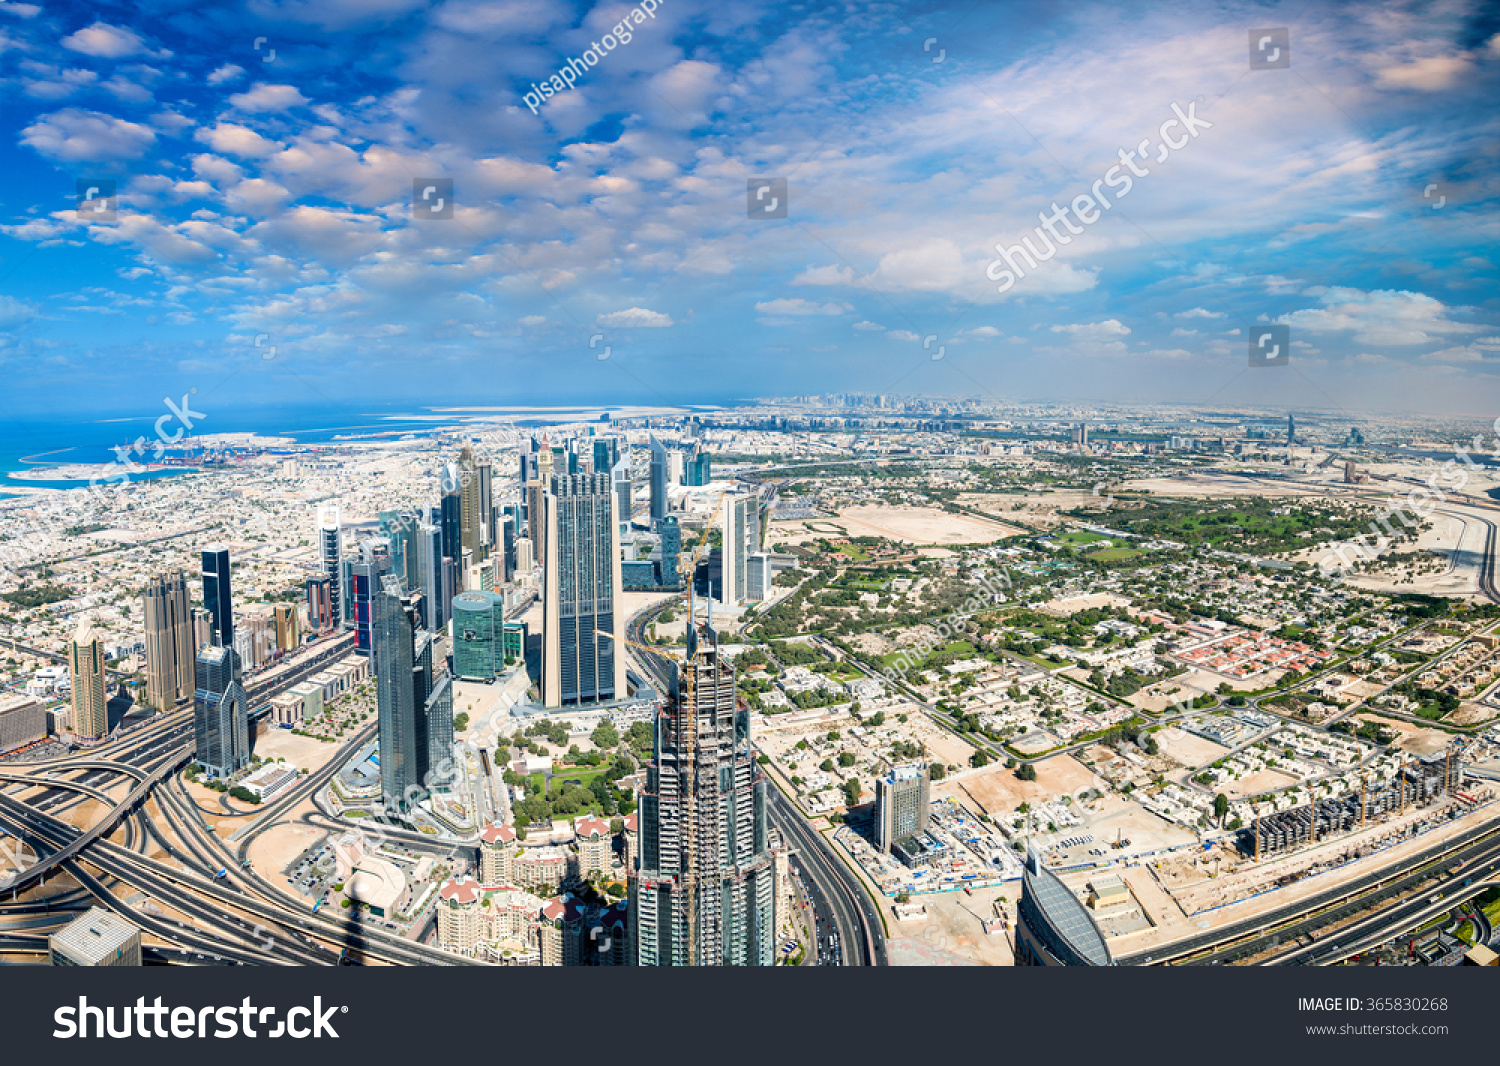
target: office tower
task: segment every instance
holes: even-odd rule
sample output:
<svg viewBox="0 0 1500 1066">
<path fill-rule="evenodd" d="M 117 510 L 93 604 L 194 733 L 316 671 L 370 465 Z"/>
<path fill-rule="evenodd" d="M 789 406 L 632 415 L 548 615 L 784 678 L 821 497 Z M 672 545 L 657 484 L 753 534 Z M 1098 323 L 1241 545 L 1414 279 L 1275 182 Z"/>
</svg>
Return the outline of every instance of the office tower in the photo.
<svg viewBox="0 0 1500 1066">
<path fill-rule="evenodd" d="M 525 573 L 531 572 L 536 567 L 536 559 L 535 555 L 536 547 L 535 542 L 528 537 L 519 540 L 517 544 L 517 555 L 518 571 Z"/>
<path fill-rule="evenodd" d="M 452 595 L 443 582 L 444 576 L 441 529 L 435 525 L 422 524 L 417 527 L 415 541 L 417 568 L 417 580 L 414 587 L 423 591 L 423 623 L 425 627 L 435 631 L 441 629 L 447 623 Z"/>
<path fill-rule="evenodd" d="M 607 474 L 554 476 L 546 501 L 547 514 L 544 573 L 544 661 L 543 694 L 545 706 L 555 707 L 623 699 L 626 695 L 622 585 L 618 528 Z"/>
<path fill-rule="evenodd" d="M 495 544 L 494 506 L 492 492 L 492 475 L 493 469 L 491 463 L 479 463 L 476 467 L 478 521 L 480 525 L 479 542 L 485 551 L 480 561 L 486 560 Z"/>
<path fill-rule="evenodd" d="M 545 485 L 550 485 L 552 476 L 555 472 L 555 454 L 544 435 L 538 449 L 538 468 L 539 480 Z"/>
<path fill-rule="evenodd" d="M 758 495 L 752 494 L 724 497 L 722 520 L 722 586 L 720 599 L 727 606 L 737 606 L 748 602 L 748 556 L 759 549 L 759 526 Z"/>
<path fill-rule="evenodd" d="M 332 628 L 334 624 L 334 593 L 335 583 L 333 577 L 325 572 L 308 577 L 306 582 L 307 594 L 307 615 L 309 628 L 321 632 Z"/>
<path fill-rule="evenodd" d="M 1115 966 L 1105 939 L 1087 908 L 1073 891 L 1052 872 L 1044 867 L 1038 854 L 1028 848 L 1024 869 L 1015 936 L 1015 964 L 1023 966 Z"/>
<path fill-rule="evenodd" d="M 69 647 L 69 659 L 72 690 L 72 721 L 74 733 L 80 738 L 95 739 L 105 736 L 109 729 L 106 687 L 106 670 L 103 645 L 86 618 L 80 625 Z"/>
<path fill-rule="evenodd" d="M 656 531 L 660 536 L 660 557 L 657 569 L 657 580 L 659 585 L 663 587 L 675 588 L 681 583 L 678 568 L 681 549 L 681 529 L 678 519 L 674 516 L 667 516 L 657 522 Z"/>
<path fill-rule="evenodd" d="M 300 641 L 300 636 L 296 611 L 293 605 L 282 603 L 273 606 L 273 618 L 275 633 L 275 644 L 278 651 L 288 653 L 296 649 Z"/>
<path fill-rule="evenodd" d="M 1087 448 L 1089 443 L 1088 438 L 1088 426 L 1084 423 L 1079 423 L 1072 428 L 1071 435 L 1072 444 L 1081 448 Z"/>
<path fill-rule="evenodd" d="M 372 641 L 371 602 L 378 592 L 382 576 L 391 573 L 392 566 L 388 544 L 379 540 L 365 540 L 358 545 L 357 561 L 351 565 L 350 581 L 352 597 L 352 620 L 356 633 L 356 652 L 369 656 L 371 651 Z"/>
<path fill-rule="evenodd" d="M 471 553 L 474 563 L 484 562 L 486 556 L 484 517 L 481 511 L 481 485 L 480 466 L 476 460 L 471 446 L 466 444 L 461 450 L 457 462 L 457 488 L 460 504 L 460 521 L 462 546 Z"/>
<path fill-rule="evenodd" d="M 212 546 L 201 550 L 203 604 L 209 615 L 211 630 L 208 643 L 226 647 L 234 647 L 234 630 L 230 576 L 230 565 L 228 548 L 221 546 Z"/>
<path fill-rule="evenodd" d="M 91 906 L 88 910 L 48 937 L 49 961 L 51 966 L 97 967 L 142 965 L 141 931 L 128 921 L 100 907 Z"/>
<path fill-rule="evenodd" d="M 737 707 L 733 667 L 719 655 L 716 636 L 706 626 L 701 636 L 690 622 L 688 638 L 689 662 L 673 666 L 669 695 L 654 717 L 655 757 L 648 765 L 639 808 L 640 868 L 629 882 L 631 957 L 641 966 L 773 966 L 776 947 L 774 860 L 767 843 L 767 783 L 756 764 L 750 741 L 749 710 Z"/>
<path fill-rule="evenodd" d="M 610 470 L 613 488 L 615 493 L 618 523 L 623 534 L 630 522 L 633 509 L 631 474 L 629 454 L 622 449 L 616 463 Z"/>
<path fill-rule="evenodd" d="M 196 761 L 209 778 L 228 777 L 249 764 L 249 742 L 247 697 L 240 680 L 241 671 L 239 654 L 234 648 L 207 643 L 200 648 L 195 665 L 194 733 Z"/>
<path fill-rule="evenodd" d="M 540 479 L 539 456 L 536 449 L 536 443 L 534 439 L 525 444 L 519 455 L 519 480 L 521 484 Z"/>
<path fill-rule="evenodd" d="M 460 679 L 489 681 L 503 671 L 502 633 L 505 622 L 504 598 L 494 592 L 472 591 L 457 595 L 453 601 L 452 661 L 454 675 Z"/>
<path fill-rule="evenodd" d="M 519 516 L 513 512 L 513 508 L 507 507 L 499 519 L 499 536 L 496 549 L 503 556 L 504 570 L 504 581 L 509 582 L 515 579 L 517 564 L 516 542 L 518 538 Z"/>
<path fill-rule="evenodd" d="M 337 504 L 318 508 L 318 536 L 323 572 L 330 577 L 333 609 L 335 616 L 335 625 L 341 625 L 347 616 L 347 590 L 343 584 L 344 566 L 340 518 Z"/>
<path fill-rule="evenodd" d="M 592 444 L 592 464 L 594 473 L 602 473 L 612 470 L 617 463 L 619 458 L 618 439 L 611 437 L 596 438 Z"/>
<path fill-rule="evenodd" d="M 712 479 L 710 454 L 700 445 L 695 445 L 692 455 L 687 464 L 686 483 L 690 486 L 707 486 Z"/>
<path fill-rule="evenodd" d="M 668 484 L 673 485 L 685 484 L 685 470 L 684 455 L 682 451 L 677 448 L 668 453 Z"/>
<path fill-rule="evenodd" d="M 665 449 L 653 435 L 649 437 L 650 457 L 649 473 L 650 477 L 650 516 L 653 527 L 658 520 L 666 516 L 668 508 L 667 473 L 667 459 Z"/>
<path fill-rule="evenodd" d="M 399 580 L 391 573 L 382 574 L 372 602 L 373 628 L 372 670 L 376 678 L 381 787 L 387 814 L 407 813 L 426 790 L 436 785 L 433 773 L 451 752 L 453 736 L 451 687 L 446 673 L 435 679 L 431 635 L 418 626 L 420 594 L 403 593 Z"/>
<path fill-rule="evenodd" d="M 529 482 L 525 487 L 528 513 L 528 534 L 535 551 L 545 542 L 546 512 L 545 499 L 545 485 L 542 481 Z"/>
<path fill-rule="evenodd" d="M 1286 444 L 1289 448 L 1295 444 L 1295 423 L 1293 415 L 1288 413 L 1287 426 Z"/>
<path fill-rule="evenodd" d="M 193 672 L 196 647 L 186 571 L 180 569 L 152 575 L 142 595 L 146 650 L 147 698 L 150 704 L 159 710 L 170 711 L 180 701 L 191 699 L 194 687 Z"/>
<path fill-rule="evenodd" d="M 191 609 L 193 628 L 193 639 L 195 648 L 201 648 L 204 644 L 211 643 L 212 633 L 211 619 L 208 611 L 198 606 Z"/>
<path fill-rule="evenodd" d="M 749 603 L 763 603 L 769 596 L 772 589 L 773 569 L 771 563 L 771 556 L 767 553 L 757 552 L 746 556 L 746 595 Z"/>
<path fill-rule="evenodd" d="M 889 853 L 898 842 L 909 840 L 926 833 L 930 820 L 930 783 L 927 765 L 923 763 L 895 766 L 876 780 L 876 806 L 874 822 L 875 844 L 881 851 Z"/>
</svg>

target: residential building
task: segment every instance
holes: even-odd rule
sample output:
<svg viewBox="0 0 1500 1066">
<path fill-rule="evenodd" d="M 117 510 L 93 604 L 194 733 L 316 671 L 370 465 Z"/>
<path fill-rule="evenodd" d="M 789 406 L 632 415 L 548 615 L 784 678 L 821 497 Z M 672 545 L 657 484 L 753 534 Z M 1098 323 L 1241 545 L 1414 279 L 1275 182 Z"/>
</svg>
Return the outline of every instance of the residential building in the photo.
<svg viewBox="0 0 1500 1066">
<path fill-rule="evenodd" d="M 917 837 L 927 832 L 930 819 L 930 781 L 927 764 L 921 763 L 894 767 L 876 779 L 875 844 L 883 852 L 890 853 L 897 842 Z"/>
<path fill-rule="evenodd" d="M 576 873 L 581 877 L 586 878 L 607 873 L 613 866 L 612 839 L 608 823 L 597 817 L 587 816 L 575 822 Z"/>
<path fill-rule="evenodd" d="M 341 523 L 337 504 L 320 507 L 318 513 L 318 539 L 322 569 L 329 579 L 329 590 L 335 625 L 342 624 L 348 614 L 348 592 L 343 583 L 345 568 L 342 546 Z"/>
<path fill-rule="evenodd" d="M 44 739 L 48 736 L 48 716 L 43 702 L 30 696 L 6 693 L 0 695 L 0 753 L 13 751 Z"/>
<path fill-rule="evenodd" d="M 152 575 L 142 594 L 146 652 L 147 701 L 158 710 L 171 711 L 178 703 L 192 698 L 195 651 L 193 623 L 186 570 L 179 569 Z"/>
<path fill-rule="evenodd" d="M 106 667 L 103 644 L 86 618 L 81 624 L 69 647 L 69 662 L 72 690 L 71 702 L 73 730 L 76 736 L 85 739 L 96 739 L 105 736 L 109 730 Z"/>
</svg>

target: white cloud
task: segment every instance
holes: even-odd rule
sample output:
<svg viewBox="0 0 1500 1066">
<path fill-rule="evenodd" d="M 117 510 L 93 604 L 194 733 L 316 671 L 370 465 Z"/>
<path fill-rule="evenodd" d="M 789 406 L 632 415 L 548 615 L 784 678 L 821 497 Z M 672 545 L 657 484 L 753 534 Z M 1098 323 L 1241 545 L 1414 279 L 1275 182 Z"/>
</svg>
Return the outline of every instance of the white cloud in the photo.
<svg viewBox="0 0 1500 1066">
<path fill-rule="evenodd" d="M 543 325 L 546 321 L 545 316 L 539 315 L 528 315 L 522 317 L 518 320 L 519 324 L 529 327 Z"/>
<path fill-rule="evenodd" d="M 81 29 L 62 39 L 61 44 L 69 50 L 96 57 L 113 59 L 148 52 L 147 46 L 133 31 L 127 28 L 112 26 L 102 22 L 95 22 L 91 26 Z"/>
<path fill-rule="evenodd" d="M 807 268 L 792 279 L 792 284 L 825 286 L 836 285 L 854 285 L 858 279 L 855 273 L 849 266 L 832 264 L 824 266 Z"/>
<path fill-rule="evenodd" d="M 852 328 L 857 331 L 883 331 L 886 327 L 868 320 L 863 320 L 853 324 Z"/>
<path fill-rule="evenodd" d="M 1056 325 L 1051 326 L 1052 332 L 1065 333 L 1077 336 L 1093 337 L 1121 336 L 1130 334 L 1131 330 L 1116 319 L 1107 319 L 1099 322 L 1078 324 Z"/>
<path fill-rule="evenodd" d="M 197 130 L 195 138 L 207 144 L 217 152 L 244 158 L 261 158 L 269 156 L 279 150 L 279 145 L 245 126 L 222 122 L 213 127 Z"/>
<path fill-rule="evenodd" d="M 1184 311 L 1175 313 L 1174 317 L 1181 319 L 1199 318 L 1206 319 L 1214 319 L 1224 317 L 1224 313 L 1212 311 L 1200 307 L 1196 307 Z"/>
<path fill-rule="evenodd" d="M 1283 316 L 1278 320 L 1299 329 L 1320 332 L 1354 330 L 1354 340 L 1364 345 L 1412 345 L 1425 343 L 1445 334 L 1478 332 L 1481 326 L 1451 321 L 1447 316 L 1450 309 L 1438 300 L 1424 294 L 1403 290 L 1379 290 L 1367 291 L 1338 287 L 1322 291 L 1319 298 L 1324 307 L 1303 309 Z"/>
<path fill-rule="evenodd" d="M 244 75 L 244 69 L 232 63 L 223 65 L 210 73 L 207 77 L 207 83 L 211 86 L 217 86 L 238 79 Z"/>
<path fill-rule="evenodd" d="M 895 339 L 905 341 L 916 341 L 920 339 L 916 333 L 906 330 L 896 330 L 888 333 L 888 336 Z"/>
<path fill-rule="evenodd" d="M 599 315 L 596 320 L 599 325 L 617 328 L 659 328 L 670 327 L 675 323 L 669 315 L 637 307 L 633 307 L 623 310 Z"/>
<path fill-rule="evenodd" d="M 854 309 L 850 305 L 831 302 L 820 304 L 796 298 L 780 298 L 774 300 L 758 302 L 754 305 L 754 309 L 762 314 L 804 316 L 823 315 L 841 315 Z"/>
<path fill-rule="evenodd" d="M 247 92 L 234 94 L 229 97 L 229 103 L 240 110 L 257 113 L 278 112 L 309 103 L 295 86 L 259 83 Z"/>
<path fill-rule="evenodd" d="M 36 316 L 37 312 L 33 306 L 11 296 L 0 294 L 0 330 L 12 330 L 26 323 Z"/>
<path fill-rule="evenodd" d="M 1195 336 L 1199 335 L 1199 331 L 1195 330 L 1178 327 L 1173 329 L 1170 334 L 1171 337 L 1178 337 Z"/>
<path fill-rule="evenodd" d="M 1380 69 L 1377 73 L 1377 82 L 1381 87 L 1427 91 L 1438 91 L 1450 88 L 1474 69 L 1469 53 L 1459 53 L 1454 55 L 1425 57 L 1411 62 Z"/>
<path fill-rule="evenodd" d="M 147 127 L 95 111 L 68 108 L 42 117 L 22 132 L 21 141 L 48 158 L 62 162 L 87 162 L 136 159 L 151 148 L 156 139 L 155 133 Z"/>
</svg>

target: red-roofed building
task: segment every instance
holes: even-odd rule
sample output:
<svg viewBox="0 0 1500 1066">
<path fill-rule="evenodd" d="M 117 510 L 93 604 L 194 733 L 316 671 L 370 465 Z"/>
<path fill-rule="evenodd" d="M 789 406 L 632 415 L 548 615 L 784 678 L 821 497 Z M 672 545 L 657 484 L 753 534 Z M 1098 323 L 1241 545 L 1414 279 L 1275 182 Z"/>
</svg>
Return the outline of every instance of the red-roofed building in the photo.
<svg viewBox="0 0 1500 1066">
<path fill-rule="evenodd" d="M 577 852 L 577 873 L 583 877 L 606 873 L 612 868 L 612 840 L 608 823 L 589 814 L 574 823 Z"/>
<path fill-rule="evenodd" d="M 489 825 L 481 833 L 480 864 L 480 876 L 486 885 L 510 884 L 516 881 L 515 858 L 518 851 L 515 829 L 508 825 Z"/>
<path fill-rule="evenodd" d="M 639 847 L 638 815 L 633 813 L 624 818 L 624 865 L 627 877 L 634 875 Z"/>
</svg>

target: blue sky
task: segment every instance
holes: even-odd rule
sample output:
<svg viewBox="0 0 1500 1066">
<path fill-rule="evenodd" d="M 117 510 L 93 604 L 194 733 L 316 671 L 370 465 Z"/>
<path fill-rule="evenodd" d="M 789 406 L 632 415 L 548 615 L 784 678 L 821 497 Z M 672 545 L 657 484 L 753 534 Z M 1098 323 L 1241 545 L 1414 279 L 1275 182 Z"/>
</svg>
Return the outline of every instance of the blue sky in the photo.
<svg viewBox="0 0 1500 1066">
<path fill-rule="evenodd" d="M 636 5 L 545 0 L 270 0 L 145 3 L 0 4 L 0 367 L 4 412 L 132 409 L 193 389 L 244 404 L 330 400 L 408 403 L 675 402 L 838 390 L 1088 402 L 1260 403 L 1349 409 L 1500 414 L 1500 290 L 1497 286 L 1500 14 L 1483 4 L 1078 4 L 736 4 L 666 0 L 535 114 L 523 96 L 626 19 Z M 1148 159 L 1126 195 L 1065 230 L 1069 242 L 1003 293 L 994 282 L 996 248 L 1036 237 L 1040 215 L 1076 203 L 1144 140 Z M 1291 326 L 1291 368 L 1247 368 L 1247 330 L 1271 322 Z M 787 218 L 747 218 L 747 178 L 786 178 Z M 1250 70 L 1250 29 L 1286 27 L 1290 67 Z M 451 178 L 453 218 L 413 218 L 413 180 Z M 80 219 L 76 182 L 117 181 L 115 220 Z M 1160 148 L 1175 106 L 1209 124 Z"/>
</svg>

